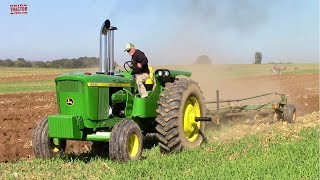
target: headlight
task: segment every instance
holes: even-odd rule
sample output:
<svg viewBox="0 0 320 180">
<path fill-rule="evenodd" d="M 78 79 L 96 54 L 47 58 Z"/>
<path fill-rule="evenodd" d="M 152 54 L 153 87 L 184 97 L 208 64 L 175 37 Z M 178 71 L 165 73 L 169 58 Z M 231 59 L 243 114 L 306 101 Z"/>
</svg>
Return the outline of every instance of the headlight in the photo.
<svg viewBox="0 0 320 180">
<path fill-rule="evenodd" d="M 162 76 L 163 75 L 163 71 L 158 71 L 158 76 Z"/>
<path fill-rule="evenodd" d="M 167 76 L 171 75 L 170 74 L 169 71 L 164 71 L 164 75 Z"/>
</svg>

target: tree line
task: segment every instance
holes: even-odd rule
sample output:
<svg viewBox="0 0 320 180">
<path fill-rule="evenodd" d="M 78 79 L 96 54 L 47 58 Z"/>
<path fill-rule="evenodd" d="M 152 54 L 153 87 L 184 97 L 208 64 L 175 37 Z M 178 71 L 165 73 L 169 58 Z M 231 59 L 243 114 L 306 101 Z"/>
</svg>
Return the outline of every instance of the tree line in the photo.
<svg viewBox="0 0 320 180">
<path fill-rule="evenodd" d="M 78 57 L 80 58 L 76 58 L 68 59 L 66 58 L 49 61 L 32 61 L 26 60 L 23 58 L 18 58 L 17 60 L 13 60 L 9 59 L 3 60 L 0 59 L 0 66 L 7 67 L 26 67 L 47 68 L 92 68 L 99 67 L 99 58 L 93 57 Z M 116 62 L 114 66 L 118 66 Z"/>
</svg>

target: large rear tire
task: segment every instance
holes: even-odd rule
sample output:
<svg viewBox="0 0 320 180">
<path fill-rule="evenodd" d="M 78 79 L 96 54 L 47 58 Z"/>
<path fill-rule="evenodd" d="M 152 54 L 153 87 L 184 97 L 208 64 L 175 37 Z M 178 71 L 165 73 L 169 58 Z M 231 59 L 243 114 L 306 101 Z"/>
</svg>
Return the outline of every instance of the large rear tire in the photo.
<svg viewBox="0 0 320 180">
<path fill-rule="evenodd" d="M 62 155 L 65 151 L 66 145 L 66 140 L 63 140 L 55 138 L 50 138 L 49 136 L 48 119 L 46 118 L 38 122 L 34 130 L 33 129 L 32 146 L 33 152 L 35 156 L 35 157 L 42 158 L 50 158 Z"/>
<path fill-rule="evenodd" d="M 121 162 L 126 162 L 132 160 L 138 160 L 140 157 L 142 153 L 143 146 L 142 145 L 143 139 L 142 134 L 140 128 L 136 122 L 130 120 L 126 120 L 118 123 L 114 126 L 111 132 L 111 138 L 109 142 L 109 153 L 110 159 Z"/>
<path fill-rule="evenodd" d="M 184 149 L 192 149 L 199 146 L 202 142 L 204 138 L 203 133 L 205 127 L 205 123 L 200 121 L 198 122 L 195 121 L 195 117 L 205 117 L 206 110 L 203 96 L 199 86 L 192 80 L 181 79 L 171 83 L 167 83 L 164 91 L 160 96 L 160 100 L 158 103 L 157 116 L 156 120 L 157 124 L 156 128 L 157 132 L 157 137 L 159 140 L 159 144 L 161 152 L 165 153 L 176 152 L 180 151 Z"/>
</svg>

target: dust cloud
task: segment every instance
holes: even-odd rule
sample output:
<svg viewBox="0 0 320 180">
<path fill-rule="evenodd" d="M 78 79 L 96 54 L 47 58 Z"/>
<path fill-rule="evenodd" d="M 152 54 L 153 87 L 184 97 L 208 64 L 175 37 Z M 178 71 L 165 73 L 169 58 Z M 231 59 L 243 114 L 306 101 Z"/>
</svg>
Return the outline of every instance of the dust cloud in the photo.
<svg viewBox="0 0 320 180">
<path fill-rule="evenodd" d="M 231 36 L 249 36 L 258 31 L 267 23 L 269 14 L 268 9 L 276 3 L 267 3 L 250 0 L 233 1 L 229 0 L 223 1 L 201 0 L 179 0 L 171 1 L 167 0 L 159 1 L 150 0 L 148 1 L 137 1 L 134 3 L 128 3 L 118 2 L 113 9 L 110 15 L 117 20 L 119 18 L 126 21 L 134 27 L 147 28 L 152 36 L 144 35 L 142 36 L 154 37 L 154 40 L 146 39 L 140 39 L 141 43 L 150 43 L 146 46 L 152 51 L 147 55 L 152 59 L 152 63 L 159 61 L 170 68 L 188 71 L 192 71 L 192 79 L 199 83 L 207 100 L 216 100 L 216 90 L 220 90 L 220 97 L 224 99 L 228 98 L 233 99 L 243 98 L 266 93 L 274 91 L 274 87 L 279 87 L 276 81 L 272 81 L 266 86 L 264 80 L 257 82 L 238 80 L 226 80 L 222 76 L 233 73 L 228 66 L 223 64 L 236 64 L 231 57 L 235 56 L 231 49 L 224 48 L 225 32 Z M 194 64 L 197 58 L 204 55 L 208 56 L 213 64 Z"/>
<path fill-rule="evenodd" d="M 214 63 L 227 63 L 226 59 L 231 57 L 232 52 L 222 47 L 224 37 L 221 37 L 221 32 L 229 31 L 231 36 L 248 36 L 258 30 L 268 19 L 268 13 L 264 3 L 258 2 L 253 0 L 231 1 L 193 0 L 164 0 L 160 1 L 150 0 L 148 1 L 141 1 L 129 2 L 117 1 L 115 5 L 110 13 L 110 17 L 117 19 L 128 20 L 129 24 L 140 26 L 141 28 L 150 29 L 150 33 L 157 35 L 156 41 L 151 41 L 142 37 L 141 41 L 148 41 L 148 47 L 153 49 L 160 46 L 164 48 L 161 48 L 151 54 L 154 59 L 159 59 L 166 64 L 170 63 L 175 64 L 192 64 L 199 55 L 207 55 L 212 59 Z M 131 22 L 134 18 L 134 23 Z M 163 56 L 165 53 L 165 59 Z"/>
</svg>

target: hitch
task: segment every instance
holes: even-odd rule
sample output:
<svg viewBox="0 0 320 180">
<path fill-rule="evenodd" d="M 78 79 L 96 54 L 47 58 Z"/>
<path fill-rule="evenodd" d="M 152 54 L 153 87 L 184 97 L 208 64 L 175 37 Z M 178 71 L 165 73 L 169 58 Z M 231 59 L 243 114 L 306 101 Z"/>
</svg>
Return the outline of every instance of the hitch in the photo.
<svg viewBox="0 0 320 180">
<path fill-rule="evenodd" d="M 210 117 L 195 117 L 195 120 L 196 122 L 201 121 L 210 121 L 213 119 Z"/>
</svg>

